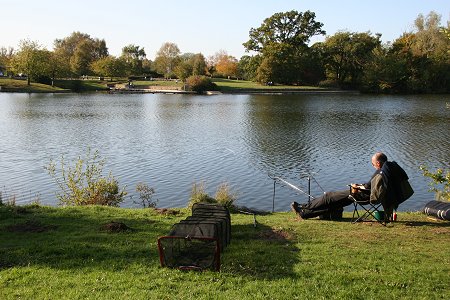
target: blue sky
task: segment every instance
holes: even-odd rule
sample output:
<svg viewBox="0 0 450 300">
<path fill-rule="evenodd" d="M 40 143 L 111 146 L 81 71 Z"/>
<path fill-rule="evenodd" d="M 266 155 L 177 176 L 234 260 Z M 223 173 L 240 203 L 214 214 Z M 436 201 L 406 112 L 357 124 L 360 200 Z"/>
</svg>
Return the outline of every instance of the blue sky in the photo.
<svg viewBox="0 0 450 300">
<path fill-rule="evenodd" d="M 446 26 L 450 13 L 450 1 L 446 0 L 344 0 L 338 1 L 302 0 L 271 1 L 263 0 L 233 0 L 225 1 L 205 0 L 129 1 L 79 0 L 75 1 L 53 0 L 0 0 L 0 21 L 2 25 L 0 33 L 0 46 L 17 48 L 20 40 L 25 39 L 37 41 L 49 50 L 53 49 L 53 40 L 69 36 L 74 30 L 89 34 L 92 37 L 104 39 L 111 55 L 119 55 L 124 46 L 132 43 L 144 47 L 149 59 L 154 59 L 156 53 L 164 42 L 175 42 L 182 52 L 202 53 L 206 56 L 212 55 L 221 49 L 238 58 L 245 54 L 242 43 L 247 41 L 250 28 L 260 26 L 264 19 L 276 13 L 294 10 L 301 12 L 308 10 L 316 12 L 316 21 L 322 22 L 328 35 L 332 35 L 341 29 L 356 32 L 364 32 L 381 33 L 383 42 L 395 40 L 404 32 L 412 31 L 414 21 L 420 13 L 426 15 L 433 10 L 442 16 L 441 24 Z M 323 38 L 313 38 L 313 42 L 323 40 Z"/>
</svg>

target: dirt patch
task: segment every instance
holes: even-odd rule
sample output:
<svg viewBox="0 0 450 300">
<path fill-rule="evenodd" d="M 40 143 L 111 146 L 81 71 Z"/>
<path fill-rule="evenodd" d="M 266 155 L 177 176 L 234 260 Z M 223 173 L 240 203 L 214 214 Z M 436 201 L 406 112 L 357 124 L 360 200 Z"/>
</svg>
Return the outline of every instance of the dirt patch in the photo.
<svg viewBox="0 0 450 300">
<path fill-rule="evenodd" d="M 133 229 L 125 224 L 121 222 L 115 222 L 113 221 L 106 224 L 102 225 L 101 230 L 104 231 L 111 233 L 117 233 L 124 232 L 133 231 Z"/>
<path fill-rule="evenodd" d="M 50 225 L 45 225 L 38 221 L 34 220 L 27 220 L 25 223 L 10 225 L 6 227 L 6 230 L 10 232 L 18 232 L 37 233 L 44 232 L 55 229 L 58 226 Z"/>
<path fill-rule="evenodd" d="M 260 238 L 264 240 L 275 241 L 282 241 L 291 240 L 293 237 L 291 233 L 283 230 L 271 229 L 272 230 L 267 230 L 260 233 Z"/>
<path fill-rule="evenodd" d="M 153 210 L 158 213 L 164 215 L 168 215 L 175 216 L 180 214 L 181 213 L 177 210 L 164 208 L 156 208 Z"/>
</svg>

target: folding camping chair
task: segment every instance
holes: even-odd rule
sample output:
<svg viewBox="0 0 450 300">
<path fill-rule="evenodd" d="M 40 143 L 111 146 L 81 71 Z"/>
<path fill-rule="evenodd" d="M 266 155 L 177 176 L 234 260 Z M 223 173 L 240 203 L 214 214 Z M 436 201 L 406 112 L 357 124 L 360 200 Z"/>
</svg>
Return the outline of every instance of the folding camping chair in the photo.
<svg viewBox="0 0 450 300">
<path fill-rule="evenodd" d="M 414 192 L 408 181 L 408 177 L 405 171 L 394 161 L 388 161 L 383 164 L 379 174 L 382 176 L 383 186 L 385 189 L 385 196 L 374 203 L 370 201 L 370 190 L 361 188 L 350 187 L 350 193 L 349 197 L 353 202 L 354 206 L 353 219 L 353 223 L 367 219 L 367 217 L 371 216 L 380 223 L 386 226 L 386 223 L 391 220 L 393 211 L 398 208 L 399 204 L 410 198 Z M 360 216 L 358 211 L 358 207 L 363 208 L 365 212 Z M 383 208 L 383 213 L 378 209 L 382 206 Z M 355 220 L 355 215 L 357 216 Z"/>
<path fill-rule="evenodd" d="M 350 186 L 350 190 L 349 199 L 353 201 L 354 208 L 353 213 L 352 219 L 352 223 L 355 223 L 363 221 L 374 221 L 378 222 L 386 227 L 385 217 L 380 212 L 380 207 L 382 207 L 382 203 L 380 201 L 374 202 L 370 202 L 370 189 L 355 187 Z M 358 209 L 359 208 L 362 210 L 361 215 Z"/>
</svg>

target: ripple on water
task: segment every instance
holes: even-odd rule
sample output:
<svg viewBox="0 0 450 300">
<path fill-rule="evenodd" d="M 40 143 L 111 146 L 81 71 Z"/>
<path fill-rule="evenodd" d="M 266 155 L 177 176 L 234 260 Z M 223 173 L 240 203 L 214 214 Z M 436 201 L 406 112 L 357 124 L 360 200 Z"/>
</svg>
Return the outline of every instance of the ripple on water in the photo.
<svg viewBox="0 0 450 300">
<path fill-rule="evenodd" d="M 205 182 L 208 193 L 213 194 L 221 183 L 226 182 L 238 193 L 238 204 L 261 209 L 272 210 L 273 182 L 267 174 L 282 176 L 303 189 L 307 189 L 307 178 L 312 174 L 319 185 L 312 181 L 312 194 L 321 195 L 323 189 L 340 189 L 350 182 L 368 180 L 373 170 L 369 159 L 375 151 L 382 150 L 406 169 L 415 190 L 413 198 L 400 207 L 404 210 L 418 210 L 434 196 L 427 192 L 428 183 L 417 167 L 423 163 L 431 169 L 449 166 L 450 117 L 445 107 L 449 97 L 421 97 L 349 95 L 222 95 L 218 97 L 165 95 L 15 95 L 0 94 L 0 139 L 7 142 L 0 148 L 0 189 L 27 201 L 39 193 L 43 204 L 55 204 L 57 187 L 42 167 L 52 158 L 58 160 L 63 153 L 68 161 L 85 154 L 88 147 L 99 150 L 102 157 L 107 159 L 105 170 L 110 170 L 136 200 L 135 184 L 144 182 L 155 188 L 159 207 L 186 206 L 193 183 Z M 292 200 L 306 201 L 305 197 L 284 186 L 276 185 L 276 210 L 288 210 Z M 128 197 L 123 206 L 136 206 Z"/>
</svg>

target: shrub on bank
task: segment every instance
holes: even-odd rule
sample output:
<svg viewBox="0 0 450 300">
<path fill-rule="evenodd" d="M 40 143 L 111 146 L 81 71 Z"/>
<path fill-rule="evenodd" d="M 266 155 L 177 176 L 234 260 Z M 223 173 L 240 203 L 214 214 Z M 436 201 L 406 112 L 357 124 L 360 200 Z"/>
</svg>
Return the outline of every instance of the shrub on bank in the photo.
<svg viewBox="0 0 450 300">
<path fill-rule="evenodd" d="M 95 205 L 118 206 L 124 199 L 127 194 L 124 188 L 120 190 L 118 181 L 112 176 L 111 171 L 107 177 L 103 176 L 103 168 L 105 163 L 104 159 L 100 158 L 98 150 L 94 151 L 92 156 L 89 148 L 86 157 L 79 157 L 73 166 L 67 165 L 63 156 L 61 157 L 60 170 L 53 160 L 45 168 L 61 189 L 57 196 L 61 204 L 68 205 Z"/>
<path fill-rule="evenodd" d="M 158 200 L 153 200 L 153 197 L 155 193 L 155 189 L 150 187 L 145 183 L 141 182 L 139 182 L 136 186 L 136 190 L 139 194 L 139 201 L 133 203 L 140 204 L 142 207 L 147 208 L 156 208 L 156 207 Z"/>
<path fill-rule="evenodd" d="M 233 210 L 235 201 L 237 197 L 236 193 L 231 192 L 229 185 L 226 182 L 220 185 L 217 190 L 214 198 L 208 195 L 205 189 L 205 185 L 203 181 L 199 183 L 194 183 L 188 205 L 188 208 L 192 208 L 195 203 L 201 203 L 199 202 L 208 203 L 214 203 L 221 204 L 227 207 L 228 209 Z"/>
<path fill-rule="evenodd" d="M 423 176 L 427 177 L 431 179 L 430 183 L 429 181 L 430 191 L 437 193 L 436 194 L 436 200 L 446 201 L 450 201 L 450 170 L 445 171 L 440 168 L 433 172 L 428 170 L 427 166 L 420 166 L 421 171 L 423 172 Z"/>
<path fill-rule="evenodd" d="M 193 75 L 195 76 L 191 76 L 186 79 L 186 83 L 189 90 L 194 91 L 199 94 L 200 94 L 206 91 L 213 90 L 217 90 L 217 85 L 211 81 L 211 79 L 207 77 L 203 76 Z"/>
</svg>

